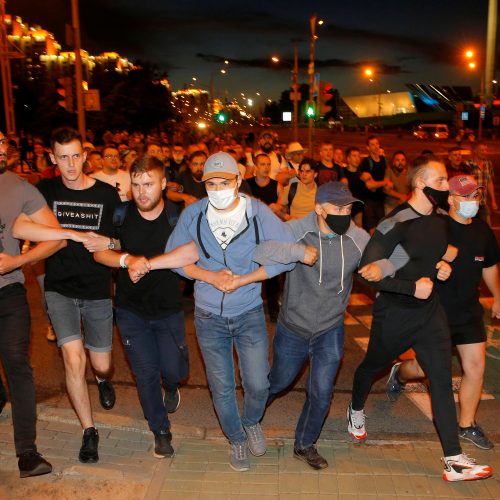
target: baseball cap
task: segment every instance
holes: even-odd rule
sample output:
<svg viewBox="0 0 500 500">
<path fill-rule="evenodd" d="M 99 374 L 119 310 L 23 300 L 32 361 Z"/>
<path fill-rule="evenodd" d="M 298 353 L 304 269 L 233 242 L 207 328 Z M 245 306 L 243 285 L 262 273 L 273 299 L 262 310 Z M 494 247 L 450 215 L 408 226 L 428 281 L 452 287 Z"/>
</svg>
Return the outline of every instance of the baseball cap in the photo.
<svg viewBox="0 0 500 500">
<path fill-rule="evenodd" d="M 356 202 L 363 203 L 360 199 L 354 198 L 348 187 L 343 182 L 331 181 L 318 187 L 316 194 L 316 203 L 322 204 L 323 203 L 331 203 L 337 206 L 344 206 Z"/>
<path fill-rule="evenodd" d="M 304 153 L 306 151 L 299 142 L 291 142 L 288 146 L 287 151 L 286 149 L 285 156 L 288 158 L 291 154 L 295 153 L 300 152 Z"/>
<path fill-rule="evenodd" d="M 208 157 L 204 165 L 204 171 L 202 179 L 203 182 L 212 178 L 223 178 L 232 180 L 240 174 L 237 164 L 233 157 L 227 153 L 223 152 L 218 152 Z"/>
<path fill-rule="evenodd" d="M 479 189 L 484 189 L 484 187 L 477 184 L 474 177 L 465 175 L 458 175 L 450 178 L 448 182 L 450 195 L 451 194 L 462 196 L 467 196 L 473 193 Z"/>
</svg>

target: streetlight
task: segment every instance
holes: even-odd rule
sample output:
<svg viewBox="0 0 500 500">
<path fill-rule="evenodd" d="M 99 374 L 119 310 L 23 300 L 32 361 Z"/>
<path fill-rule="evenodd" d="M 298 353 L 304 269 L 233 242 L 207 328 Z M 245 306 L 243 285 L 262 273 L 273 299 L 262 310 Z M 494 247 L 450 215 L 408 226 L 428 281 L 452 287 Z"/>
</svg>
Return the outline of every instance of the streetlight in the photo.
<svg viewBox="0 0 500 500">
<path fill-rule="evenodd" d="M 377 86 L 377 109 L 378 107 L 377 116 L 377 121 L 380 128 L 381 122 L 381 93 L 380 86 L 378 81 L 376 81 L 375 74 L 375 70 L 369 67 L 364 69 L 363 73 L 365 77 L 369 79 L 369 81 L 376 84 Z"/>
<path fill-rule="evenodd" d="M 292 92 L 290 97 L 293 102 L 293 133 L 294 141 L 298 141 L 298 103 L 299 99 L 298 84 L 298 52 L 297 45 L 295 42 L 294 47 L 294 61 L 292 69 Z M 277 63 L 281 62 L 278 56 L 271 57 L 272 62 Z"/>
<path fill-rule="evenodd" d="M 483 121 L 485 116 L 484 95 L 484 75 L 482 71 L 480 73 L 480 90 L 479 103 L 480 107 L 479 110 L 478 133 L 478 140 L 481 140 L 482 136 Z M 475 52 L 470 49 L 466 50 L 464 55 L 466 60 L 468 60 L 468 67 L 470 70 L 474 70 L 477 68 L 477 64 L 475 60 Z"/>
</svg>

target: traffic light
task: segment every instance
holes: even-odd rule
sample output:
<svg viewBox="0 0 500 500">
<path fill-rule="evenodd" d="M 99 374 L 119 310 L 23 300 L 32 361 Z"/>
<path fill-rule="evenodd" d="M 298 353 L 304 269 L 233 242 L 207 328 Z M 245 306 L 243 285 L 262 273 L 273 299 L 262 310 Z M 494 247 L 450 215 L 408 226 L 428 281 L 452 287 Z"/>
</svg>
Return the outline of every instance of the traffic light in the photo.
<svg viewBox="0 0 500 500">
<path fill-rule="evenodd" d="M 71 77 L 62 77 L 57 80 L 58 85 L 57 92 L 64 100 L 58 101 L 58 104 L 69 112 L 73 112 L 74 110 L 73 82 Z"/>
<path fill-rule="evenodd" d="M 308 104 L 307 102 L 305 113 L 307 118 L 312 119 L 314 119 L 316 115 L 316 111 L 314 105 L 314 104 L 309 102 Z"/>
<path fill-rule="evenodd" d="M 214 116 L 215 121 L 220 124 L 223 125 L 228 123 L 228 113 L 223 110 L 222 110 L 217 113 Z"/>
</svg>

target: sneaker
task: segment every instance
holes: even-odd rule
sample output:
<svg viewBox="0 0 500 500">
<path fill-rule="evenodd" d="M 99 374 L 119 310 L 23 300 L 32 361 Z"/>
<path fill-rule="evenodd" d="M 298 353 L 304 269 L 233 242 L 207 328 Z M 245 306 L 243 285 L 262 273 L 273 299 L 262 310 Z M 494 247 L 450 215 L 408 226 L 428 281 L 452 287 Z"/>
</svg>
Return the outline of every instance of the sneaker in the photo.
<svg viewBox="0 0 500 500">
<path fill-rule="evenodd" d="M 477 425 L 474 425 L 469 427 L 459 427 L 459 437 L 465 440 L 472 442 L 476 446 L 481 449 L 486 450 L 492 449 L 494 446 L 492 442 L 487 438 L 483 431 L 481 427 Z"/>
<path fill-rule="evenodd" d="M 57 340 L 57 338 L 53 328 L 51 324 L 49 324 L 47 328 L 46 339 L 50 342 L 56 342 Z"/>
<path fill-rule="evenodd" d="M 95 463 L 99 461 L 98 451 L 99 435 L 97 429 L 94 427 L 90 427 L 85 429 L 83 433 L 82 444 L 79 454 L 79 461 L 83 463 Z"/>
<path fill-rule="evenodd" d="M 294 446 L 294 451 L 293 453 L 294 457 L 303 461 L 307 463 L 312 468 L 317 470 L 324 469 L 328 467 L 328 463 L 318 452 L 314 445 L 304 449 L 298 449 Z"/>
<path fill-rule="evenodd" d="M 456 481 L 485 479 L 492 476 L 492 467 L 485 465 L 477 465 L 475 460 L 469 457 L 464 453 L 455 456 L 443 457 L 442 460 L 444 468 L 443 479 L 447 481 Z"/>
<path fill-rule="evenodd" d="M 157 458 L 169 458 L 174 456 L 174 450 L 171 444 L 172 435 L 168 430 L 166 431 L 153 432 L 155 441 L 154 456 Z"/>
<path fill-rule="evenodd" d="M 107 410 L 111 410 L 114 407 L 116 399 L 115 391 L 112 384 L 109 380 L 98 381 L 99 397 L 100 403 L 103 408 Z"/>
<path fill-rule="evenodd" d="M 267 450 L 266 439 L 261 427 L 259 423 L 252 426 L 244 427 L 248 440 L 248 447 L 251 453 L 255 456 L 261 456 L 265 454 Z"/>
<path fill-rule="evenodd" d="M 348 431 L 351 436 L 358 440 L 362 440 L 367 437 L 367 433 L 365 427 L 365 417 L 364 410 L 356 411 L 352 409 L 352 401 L 347 410 Z"/>
<path fill-rule="evenodd" d="M 402 391 L 404 390 L 405 384 L 401 382 L 398 378 L 398 374 L 401 363 L 400 362 L 393 365 L 388 378 L 386 385 L 386 392 L 388 397 L 391 402 L 397 401 Z"/>
<path fill-rule="evenodd" d="M 167 413 L 174 413 L 179 407 L 181 398 L 180 396 L 180 392 L 178 388 L 172 391 L 164 388 L 164 393 L 163 402 Z"/>
<path fill-rule="evenodd" d="M 244 471 L 248 471 L 250 467 L 250 462 L 248 454 L 247 444 L 245 441 L 240 443 L 230 443 L 230 467 L 234 470 L 240 472 Z"/>
<path fill-rule="evenodd" d="M 48 461 L 43 458 L 41 454 L 34 450 L 29 450 L 24 452 L 19 455 L 18 465 L 20 473 L 20 478 L 24 478 L 29 477 L 47 474 L 52 472 L 52 465 Z"/>
</svg>

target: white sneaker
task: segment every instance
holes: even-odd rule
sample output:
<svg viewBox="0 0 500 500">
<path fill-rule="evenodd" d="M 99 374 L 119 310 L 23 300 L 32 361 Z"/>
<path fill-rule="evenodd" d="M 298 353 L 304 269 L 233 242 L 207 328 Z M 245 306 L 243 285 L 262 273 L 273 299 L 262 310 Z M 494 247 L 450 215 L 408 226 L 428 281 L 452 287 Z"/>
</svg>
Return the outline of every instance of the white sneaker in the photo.
<svg viewBox="0 0 500 500">
<path fill-rule="evenodd" d="M 362 440 L 367 437 L 367 433 L 365 427 L 365 417 L 364 410 L 356 411 L 352 409 L 352 401 L 348 407 L 347 411 L 348 431 L 351 436 L 358 440 Z"/>
<path fill-rule="evenodd" d="M 491 467 L 486 465 L 477 465 L 475 460 L 469 457 L 464 453 L 454 456 L 444 457 L 441 459 L 444 467 L 443 478 L 444 480 L 449 481 L 475 480 L 484 479 L 491 477 L 493 472 Z"/>
</svg>

